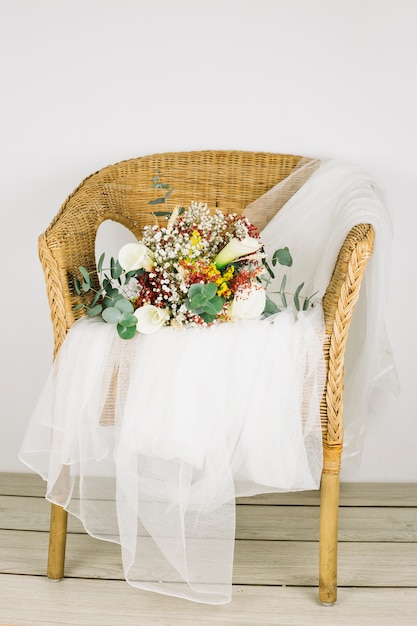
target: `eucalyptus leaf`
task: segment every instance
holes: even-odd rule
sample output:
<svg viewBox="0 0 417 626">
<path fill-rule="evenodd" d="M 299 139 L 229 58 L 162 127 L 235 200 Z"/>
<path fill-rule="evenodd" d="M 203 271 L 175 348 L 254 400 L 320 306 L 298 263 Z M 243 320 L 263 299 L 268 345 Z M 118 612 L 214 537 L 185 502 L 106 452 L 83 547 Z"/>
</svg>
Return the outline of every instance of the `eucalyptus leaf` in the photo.
<svg viewBox="0 0 417 626">
<path fill-rule="evenodd" d="M 121 298 L 116 302 L 115 307 L 120 311 L 123 313 L 127 313 L 129 314 L 133 313 L 134 309 L 133 305 L 132 304 L 129 300 L 125 298 Z"/>
<path fill-rule="evenodd" d="M 203 313 L 209 314 L 209 315 L 213 316 L 213 320 L 216 315 L 217 315 L 218 311 L 212 302 L 213 301 L 207 300 L 209 301 L 206 301 L 202 308 L 203 308 Z"/>
<path fill-rule="evenodd" d="M 91 307 L 87 307 L 87 316 L 89 317 L 93 317 L 98 315 L 102 312 L 103 308 L 102 305 L 98 304 L 95 304 L 97 305 Z"/>
<path fill-rule="evenodd" d="M 200 293 L 196 293 L 190 300 L 190 306 L 191 310 L 195 310 L 200 308 L 203 307 L 206 302 L 206 298 Z"/>
<path fill-rule="evenodd" d="M 91 305 L 89 306 L 92 306 L 96 304 L 100 298 L 102 294 L 100 291 L 97 291 L 95 294 L 94 298 Z"/>
<path fill-rule="evenodd" d="M 108 276 L 106 274 L 105 277 L 103 281 L 103 288 L 107 293 L 108 291 L 108 290 L 112 289 L 112 284 Z"/>
<path fill-rule="evenodd" d="M 276 313 L 280 311 L 280 310 L 276 304 L 271 299 L 267 294 L 266 298 L 265 307 L 263 313 L 264 316 L 267 317 Z"/>
<path fill-rule="evenodd" d="M 311 295 L 309 297 L 305 298 L 303 308 L 304 311 L 307 310 L 310 305 L 313 306 L 311 303 L 312 298 L 320 292 L 316 291 Z"/>
<path fill-rule="evenodd" d="M 222 310 L 225 301 L 223 297 L 219 296 L 216 295 L 215 297 L 210 300 L 210 302 L 215 308 L 217 313 L 218 313 Z"/>
<path fill-rule="evenodd" d="M 123 272 L 123 269 L 120 264 L 118 260 L 115 260 L 111 268 L 111 275 L 113 279 L 119 279 L 119 278 Z"/>
<path fill-rule="evenodd" d="M 125 281 L 126 283 L 130 281 L 134 276 L 141 275 L 144 273 L 144 270 L 142 269 L 138 270 L 132 270 L 126 273 L 125 276 Z"/>
<path fill-rule="evenodd" d="M 86 293 L 91 290 L 91 284 L 84 281 L 83 282 L 81 286 L 83 291 Z"/>
<path fill-rule="evenodd" d="M 119 324 L 117 326 L 117 331 L 120 338 L 126 340 L 130 339 L 134 337 L 136 333 L 136 326 L 123 326 Z"/>
<path fill-rule="evenodd" d="M 76 277 L 74 277 L 74 286 L 75 290 L 78 295 L 81 295 L 81 287 L 79 279 Z"/>
<path fill-rule="evenodd" d="M 269 274 L 272 279 L 276 277 L 275 276 L 272 270 L 266 260 L 267 259 L 263 259 L 263 264 L 265 267 L 265 268 Z"/>
<path fill-rule="evenodd" d="M 129 313 L 125 312 L 127 313 L 122 313 L 122 314 L 118 322 L 119 325 L 129 327 L 134 326 L 136 329 L 137 320 L 136 316 L 133 314 Z"/>
<path fill-rule="evenodd" d="M 92 280 L 90 275 L 86 267 L 82 266 L 80 266 L 79 269 L 83 277 L 85 282 L 89 284 L 91 287 L 92 283 Z"/>
<path fill-rule="evenodd" d="M 105 322 L 114 324 L 118 323 L 122 315 L 121 311 L 114 307 L 108 307 L 103 310 L 102 314 L 102 318 L 103 318 Z"/>
<path fill-rule="evenodd" d="M 204 322 L 208 323 L 212 323 L 215 319 L 216 316 L 205 312 L 202 312 L 200 315 Z"/>
<path fill-rule="evenodd" d="M 291 267 L 293 262 L 291 255 L 287 246 L 286 248 L 279 249 L 275 251 L 272 258 L 272 262 L 273 266 L 275 266 L 277 262 L 281 265 L 289 267 Z"/>
<path fill-rule="evenodd" d="M 149 205 L 154 205 L 163 204 L 165 202 L 165 198 L 161 197 L 163 198 L 156 198 L 148 202 Z"/>
<path fill-rule="evenodd" d="M 196 293 L 200 293 L 202 288 L 202 284 L 200 283 L 196 283 L 191 285 L 188 291 L 188 298 L 191 299 Z"/>
<path fill-rule="evenodd" d="M 105 253 L 103 252 L 100 257 L 98 263 L 98 272 L 100 273 L 102 270 L 102 268 L 105 256 Z"/>
<path fill-rule="evenodd" d="M 78 311 L 86 307 L 85 306 L 82 302 L 81 304 L 76 305 L 73 309 L 73 311 Z"/>
<path fill-rule="evenodd" d="M 202 286 L 201 292 L 202 294 L 205 298 L 210 300 L 216 295 L 217 291 L 217 285 L 214 283 L 207 283 Z"/>
<path fill-rule="evenodd" d="M 299 295 L 304 285 L 304 282 L 303 281 L 297 288 L 294 294 L 294 304 L 297 311 L 300 311 Z"/>
</svg>

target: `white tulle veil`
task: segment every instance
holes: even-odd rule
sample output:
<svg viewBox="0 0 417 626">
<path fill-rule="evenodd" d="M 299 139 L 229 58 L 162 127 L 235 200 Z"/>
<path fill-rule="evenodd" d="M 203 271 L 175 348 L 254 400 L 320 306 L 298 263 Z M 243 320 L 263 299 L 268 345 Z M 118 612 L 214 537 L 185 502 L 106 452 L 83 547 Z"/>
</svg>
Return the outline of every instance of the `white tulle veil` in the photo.
<svg viewBox="0 0 417 626">
<path fill-rule="evenodd" d="M 272 214 L 270 224 L 260 224 L 268 253 L 288 245 L 295 263 L 287 275 L 288 292 L 304 281 L 304 294 L 317 293 L 315 307 L 295 315 L 290 309 L 269 318 L 180 331 L 167 327 L 150 336 L 142 336 L 123 342 L 112 325 L 84 318 L 71 327 L 28 427 L 19 458 L 47 480 L 47 498 L 79 516 L 89 534 L 121 545 L 125 577 L 132 586 L 207 603 L 220 604 L 230 601 L 235 531 L 235 497 L 263 492 L 318 489 L 322 464 L 321 430 L 319 408 L 324 382 L 323 340 L 324 326 L 320 302 L 345 235 L 355 223 L 372 223 L 376 230 L 376 245 L 353 324 L 346 367 L 346 454 L 354 454 L 359 448 L 373 397 L 389 384 L 395 387 L 396 377 L 390 347 L 386 337 L 383 314 L 387 285 L 387 255 L 391 242 L 391 217 L 379 184 L 355 166 L 334 161 L 307 161 L 289 178 L 247 208 L 246 215 L 256 223 L 260 205 Z M 295 182 L 299 190 L 290 197 Z"/>
</svg>

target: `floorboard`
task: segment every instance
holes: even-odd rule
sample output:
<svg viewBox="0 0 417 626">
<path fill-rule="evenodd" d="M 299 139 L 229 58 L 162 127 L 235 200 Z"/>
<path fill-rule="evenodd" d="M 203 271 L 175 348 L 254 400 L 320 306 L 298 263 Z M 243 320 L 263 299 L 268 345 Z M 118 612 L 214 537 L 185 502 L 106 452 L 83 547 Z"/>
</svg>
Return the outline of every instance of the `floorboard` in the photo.
<svg viewBox="0 0 417 626">
<path fill-rule="evenodd" d="M 235 547 L 233 601 L 227 605 L 216 607 L 193 603 L 131 588 L 123 578 L 119 546 L 95 539 L 85 533 L 79 521 L 70 516 L 65 579 L 57 584 L 45 578 L 50 505 L 44 499 L 45 484 L 37 475 L 15 474 L 0 474 L 0 625 L 90 626 L 207 626 L 214 624 L 225 626 L 343 626 L 417 626 L 417 487 L 412 484 L 341 484 L 338 601 L 332 608 L 319 605 L 317 588 L 319 496 L 317 492 L 267 495 L 240 499 L 237 508 L 237 539 Z"/>
<path fill-rule="evenodd" d="M 340 588 L 338 601 L 333 607 L 323 607 L 317 601 L 315 589 L 310 588 L 238 586 L 234 588 L 232 602 L 223 606 L 207 606 L 136 590 L 122 581 L 90 580 L 87 588 L 84 580 L 68 579 L 55 584 L 38 577 L 0 575 L 0 620 L 4 623 L 17 624 L 24 626 L 253 626 L 416 626 L 417 589 L 387 589 L 382 593 L 378 589 L 360 588 Z"/>
</svg>

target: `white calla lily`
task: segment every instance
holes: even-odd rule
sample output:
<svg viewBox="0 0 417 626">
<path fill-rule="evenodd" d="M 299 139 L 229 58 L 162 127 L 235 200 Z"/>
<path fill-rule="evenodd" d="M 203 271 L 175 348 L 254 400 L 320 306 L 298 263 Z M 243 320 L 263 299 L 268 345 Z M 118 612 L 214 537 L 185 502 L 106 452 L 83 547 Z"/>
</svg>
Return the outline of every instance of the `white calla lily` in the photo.
<svg viewBox="0 0 417 626">
<path fill-rule="evenodd" d="M 247 319 L 254 319 L 259 317 L 264 311 L 266 302 L 266 291 L 261 285 L 253 284 L 247 287 L 238 289 L 229 307 L 229 316 L 233 321 Z"/>
<path fill-rule="evenodd" d="M 160 329 L 169 317 L 169 310 L 166 308 L 162 308 L 151 305 L 145 305 L 138 308 L 134 313 L 137 319 L 136 331 L 145 334 L 152 334 Z"/>
<path fill-rule="evenodd" d="M 137 242 L 139 243 L 129 243 L 123 246 L 119 251 L 118 260 L 122 268 L 126 272 L 143 269 L 148 272 L 152 270 L 154 264 L 152 252 L 143 243 Z"/>
<path fill-rule="evenodd" d="M 240 258 L 248 255 L 260 249 L 263 244 L 254 238 L 248 236 L 241 240 L 233 237 L 217 255 L 214 260 L 214 264 L 216 265 L 217 269 L 221 269 L 230 263 Z"/>
</svg>

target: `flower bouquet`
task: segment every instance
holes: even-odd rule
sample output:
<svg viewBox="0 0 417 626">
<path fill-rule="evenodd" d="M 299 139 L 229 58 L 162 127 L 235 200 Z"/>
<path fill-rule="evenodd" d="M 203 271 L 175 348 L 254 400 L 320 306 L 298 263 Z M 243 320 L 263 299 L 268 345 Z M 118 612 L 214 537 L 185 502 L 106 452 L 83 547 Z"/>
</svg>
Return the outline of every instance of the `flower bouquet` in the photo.
<svg viewBox="0 0 417 626">
<path fill-rule="evenodd" d="M 122 246 L 117 259 L 112 258 L 108 270 L 103 270 L 104 254 L 99 258 L 98 267 L 101 288 L 97 290 L 91 303 L 78 305 L 76 309 L 85 308 L 89 318 L 100 314 L 104 321 L 115 324 L 121 339 L 130 339 L 138 332 L 148 334 L 155 332 L 163 326 L 178 328 L 257 318 L 277 312 L 279 307 L 267 296 L 268 276 L 274 276 L 273 271 L 266 261 L 258 230 L 246 217 L 233 214 L 225 215 L 217 209 L 212 215 L 206 203 L 192 202 L 187 209 L 176 207 L 169 216 L 166 226 L 149 225 L 144 228 L 142 240 Z M 82 279 L 74 277 L 74 286 L 78 295 L 93 290 L 93 280 L 85 267 L 80 267 Z M 274 252 L 272 263 L 290 266 L 293 260 L 287 247 Z M 285 307 L 285 275 L 280 292 L 282 302 Z M 298 292 L 293 298 L 299 309 Z M 305 298 L 303 309 L 308 307 L 309 298 Z M 158 183 L 154 186 L 166 187 Z"/>
</svg>

